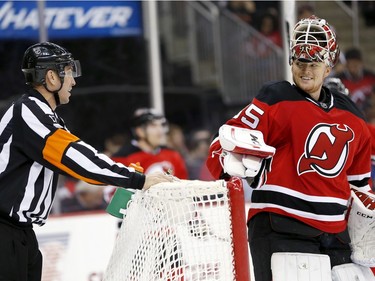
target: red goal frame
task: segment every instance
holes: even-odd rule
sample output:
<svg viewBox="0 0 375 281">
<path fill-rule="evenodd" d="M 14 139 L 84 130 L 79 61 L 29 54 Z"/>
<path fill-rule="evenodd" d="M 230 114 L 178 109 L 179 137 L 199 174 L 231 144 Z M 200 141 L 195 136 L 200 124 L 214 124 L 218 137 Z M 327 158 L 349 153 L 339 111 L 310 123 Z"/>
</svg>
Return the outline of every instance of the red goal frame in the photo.
<svg viewBox="0 0 375 281">
<path fill-rule="evenodd" d="M 233 249 L 235 265 L 234 264 L 235 272 L 235 276 L 236 280 L 241 281 L 250 281 L 250 265 L 247 235 L 246 213 L 245 208 L 245 204 L 243 184 L 241 179 L 236 177 L 232 177 L 227 183 L 227 187 L 229 195 L 232 220 Z"/>
</svg>

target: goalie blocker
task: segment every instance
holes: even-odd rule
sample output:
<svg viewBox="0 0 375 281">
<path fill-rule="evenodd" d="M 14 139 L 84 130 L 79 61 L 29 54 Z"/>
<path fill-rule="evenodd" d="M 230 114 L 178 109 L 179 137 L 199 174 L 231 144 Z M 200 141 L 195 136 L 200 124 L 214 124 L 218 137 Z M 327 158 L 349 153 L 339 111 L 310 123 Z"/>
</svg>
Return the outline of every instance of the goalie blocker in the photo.
<svg viewBox="0 0 375 281">
<path fill-rule="evenodd" d="M 241 177 L 248 180 L 249 183 L 252 188 L 256 188 L 262 185 L 265 181 L 267 172 L 270 170 L 271 159 L 275 153 L 275 148 L 267 145 L 264 141 L 262 132 L 255 130 L 237 127 L 225 124 L 220 127 L 219 132 L 219 141 L 222 148 L 222 152 L 220 156 L 221 162 L 224 172 L 231 176 Z"/>
</svg>

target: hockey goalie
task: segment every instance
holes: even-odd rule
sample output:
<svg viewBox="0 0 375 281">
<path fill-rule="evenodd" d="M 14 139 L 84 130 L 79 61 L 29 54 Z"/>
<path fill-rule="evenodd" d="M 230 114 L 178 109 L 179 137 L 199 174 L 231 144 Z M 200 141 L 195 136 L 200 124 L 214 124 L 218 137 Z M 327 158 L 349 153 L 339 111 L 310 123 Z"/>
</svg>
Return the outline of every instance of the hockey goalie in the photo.
<svg viewBox="0 0 375 281">
<path fill-rule="evenodd" d="M 370 268 L 375 266 L 375 195 L 369 192 L 369 185 L 350 186 L 351 190 L 351 200 L 339 200 L 335 198 L 327 191 L 325 196 L 314 196 L 312 191 L 308 194 L 290 189 L 281 185 L 271 184 L 274 179 L 274 159 L 277 165 L 282 162 L 277 159 L 277 153 L 274 147 L 266 144 L 263 133 L 259 130 L 255 130 L 228 123 L 220 127 L 217 138 L 212 142 L 207 165 L 214 176 L 225 179 L 232 176 L 241 177 L 250 191 L 249 228 L 248 235 L 251 241 L 254 230 L 250 225 L 250 221 L 256 224 L 263 234 L 272 238 L 267 246 L 257 247 L 256 243 L 249 243 L 253 259 L 261 259 L 266 263 L 269 256 L 273 281 L 375 281 L 374 276 Z M 325 221 L 335 224 L 335 220 L 342 220 L 344 227 L 339 226 L 342 222 L 336 224 L 336 229 L 343 229 L 332 234 L 318 224 L 314 224 L 315 219 L 321 223 Z M 288 169 L 284 169 L 285 180 L 280 181 L 285 184 L 294 184 Z M 333 215 L 334 210 L 342 204 L 343 216 Z M 271 280 L 266 277 L 259 280 Z M 298 161 L 303 161 L 303 155 Z M 344 212 L 349 207 L 350 212 Z M 309 204 L 315 207 L 310 209 Z M 297 168 L 294 173 L 298 173 Z M 278 174 L 278 178 L 283 176 Z"/>
</svg>

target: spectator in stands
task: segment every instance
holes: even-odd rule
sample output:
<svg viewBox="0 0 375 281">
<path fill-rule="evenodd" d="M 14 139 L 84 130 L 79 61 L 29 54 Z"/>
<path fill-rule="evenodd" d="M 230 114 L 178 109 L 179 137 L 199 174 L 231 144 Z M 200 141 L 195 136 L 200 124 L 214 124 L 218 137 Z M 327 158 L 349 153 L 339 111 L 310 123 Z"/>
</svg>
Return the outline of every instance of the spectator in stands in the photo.
<svg viewBox="0 0 375 281">
<path fill-rule="evenodd" d="M 227 4 L 227 9 L 236 15 L 247 24 L 252 25 L 254 24 L 254 15 L 256 10 L 256 6 L 255 1 L 228 1 Z"/>
<path fill-rule="evenodd" d="M 168 132 L 167 137 L 167 147 L 171 148 L 177 151 L 181 154 L 181 156 L 185 158 L 188 154 L 188 149 L 186 143 L 185 135 L 180 125 L 170 123 Z"/>
<path fill-rule="evenodd" d="M 124 134 L 115 134 L 108 137 L 104 140 L 104 148 L 103 153 L 110 157 L 114 154 L 118 152 L 120 148 L 124 146 L 127 140 L 127 136 Z"/>
<path fill-rule="evenodd" d="M 131 128 L 132 138 L 131 143 L 124 146 L 116 153 L 112 157 L 113 160 L 128 165 L 139 162 L 143 168 L 146 175 L 155 171 L 167 172 L 181 179 L 188 179 L 188 174 L 184 159 L 177 151 L 166 146 L 167 143 L 168 123 L 164 115 L 151 108 L 138 108 L 135 112 L 131 121 Z"/>
<path fill-rule="evenodd" d="M 74 186 L 74 191 L 72 196 L 64 198 L 61 202 L 61 213 L 72 212 L 88 211 L 97 210 L 103 210 L 106 208 L 107 204 L 104 198 L 104 186 L 93 185 L 80 180 Z"/>
<path fill-rule="evenodd" d="M 75 189 L 75 195 L 81 207 L 82 205 L 82 210 L 103 210 L 105 209 L 107 205 L 104 199 L 104 195 L 103 193 L 105 186 L 92 185 L 81 180 L 76 184 Z"/>
<path fill-rule="evenodd" d="M 205 162 L 209 149 L 210 144 L 212 139 L 212 134 L 209 130 L 205 129 L 197 129 L 190 133 L 188 139 L 188 145 L 189 153 L 186 160 L 187 170 L 188 168 L 189 179 L 194 180 L 213 180 L 212 176 L 209 172 L 206 166 Z"/>
<path fill-rule="evenodd" d="M 360 11 L 363 16 L 364 17 L 366 26 L 370 27 L 374 27 L 375 25 L 375 1 L 358 1 L 358 6 L 359 4 Z"/>
<path fill-rule="evenodd" d="M 297 10 L 297 19 L 298 21 L 305 18 L 309 18 L 311 16 L 315 14 L 315 10 L 313 6 L 311 4 L 303 2 L 297 2 L 298 7 Z"/>
<path fill-rule="evenodd" d="M 248 46 L 248 53 L 252 56 L 264 58 L 269 56 L 273 52 L 272 43 L 277 46 L 281 48 L 282 46 L 282 41 L 281 34 L 278 28 L 279 24 L 277 19 L 273 14 L 267 13 L 262 16 L 260 20 L 259 31 L 263 37 L 255 36 L 252 37 Z"/>
<path fill-rule="evenodd" d="M 345 52 L 345 68 L 343 72 L 337 75 L 348 89 L 351 98 L 366 115 L 372 105 L 370 103 L 372 90 L 375 84 L 375 74 L 371 71 L 365 68 L 361 51 L 357 48 L 351 48 Z"/>
<path fill-rule="evenodd" d="M 367 116 L 367 121 L 375 126 L 375 83 L 372 88 L 372 90 L 370 96 L 370 107 L 368 111 L 366 112 Z"/>
<path fill-rule="evenodd" d="M 371 151 L 371 171 L 372 185 L 372 189 L 375 194 L 375 124 L 373 123 L 368 123 L 368 127 L 370 132 L 372 136 Z M 373 270 L 375 274 L 375 267 L 373 267 Z"/>
<path fill-rule="evenodd" d="M 266 13 L 268 14 L 263 15 L 261 19 L 259 31 L 264 36 L 276 45 L 280 47 L 282 47 L 282 40 L 279 28 L 278 29 L 279 25 L 278 18 L 270 13 Z"/>
<path fill-rule="evenodd" d="M 276 18 L 278 18 L 280 9 L 279 5 L 279 1 L 228 1 L 226 8 L 240 18 L 246 23 L 255 28 L 259 27 L 262 17 L 266 14 L 270 14 Z"/>
<path fill-rule="evenodd" d="M 256 5 L 256 16 L 254 23 L 255 26 L 259 26 L 259 23 L 262 16 L 266 14 L 270 14 L 274 16 L 275 18 L 279 18 L 280 14 L 280 1 L 254 1 Z"/>
<path fill-rule="evenodd" d="M 77 79 L 81 74 L 80 62 L 66 49 L 56 44 L 49 42 L 40 42 L 27 48 L 23 56 L 22 69 L 28 89 L 16 100 L 10 104 L 1 119 L 0 142 L 1 151 L 0 168 L 0 280 L 20 280 L 41 281 L 43 258 L 34 232 L 33 225 L 41 226 L 45 224 L 52 207 L 56 193 L 59 175 L 69 175 L 93 184 L 102 185 L 114 185 L 120 188 L 146 189 L 155 184 L 168 181 L 174 181 L 172 177 L 160 172 L 146 175 L 138 173 L 132 168 L 116 163 L 69 131 L 64 121 L 56 111 L 58 106 L 68 104 Z"/>
</svg>

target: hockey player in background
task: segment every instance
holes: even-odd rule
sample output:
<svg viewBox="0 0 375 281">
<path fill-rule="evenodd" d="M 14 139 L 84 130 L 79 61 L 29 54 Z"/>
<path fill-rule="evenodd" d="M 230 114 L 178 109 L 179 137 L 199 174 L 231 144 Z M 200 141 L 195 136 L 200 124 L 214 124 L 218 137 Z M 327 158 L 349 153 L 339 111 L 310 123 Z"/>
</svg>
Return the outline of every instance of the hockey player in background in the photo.
<svg viewBox="0 0 375 281">
<path fill-rule="evenodd" d="M 162 172 L 146 175 L 135 172 L 134 168 L 127 167 L 120 163 L 116 163 L 103 154 L 99 154 L 95 149 L 74 135 L 70 133 L 65 124 L 55 111 L 57 106 L 68 103 L 71 95 L 72 88 L 76 85 L 75 78 L 81 75 L 80 64 L 65 48 L 49 42 L 43 42 L 31 46 L 25 51 L 22 64 L 22 70 L 30 89 L 7 109 L 0 122 L 0 272 L 0 280 L 29 281 L 40 281 L 42 272 L 42 255 L 39 249 L 32 225 L 44 225 L 48 216 L 55 196 L 59 174 L 69 175 L 92 184 L 101 185 L 111 185 L 119 187 L 129 187 L 137 189 L 146 189 L 155 184 L 174 180 Z"/>
<path fill-rule="evenodd" d="M 331 91 L 323 85 L 324 79 L 328 77 L 339 56 L 339 49 L 334 30 L 325 20 L 312 16 L 297 23 L 292 32 L 290 48 L 290 61 L 293 83 L 285 81 L 271 82 L 264 85 L 253 101 L 219 129 L 218 137 L 212 142 L 207 160 L 207 166 L 215 178 L 227 178 L 231 176 L 238 176 L 247 180 L 253 188 L 248 216 L 248 237 L 256 281 L 287 280 L 286 276 L 298 276 L 298 270 L 305 269 L 310 271 L 310 266 L 306 264 L 294 267 L 284 266 L 287 260 L 297 262 L 308 260 L 311 254 L 322 261 L 329 268 L 352 263 L 352 252 L 346 216 L 353 188 L 367 195 L 371 188 L 369 183 L 370 175 L 371 137 L 362 113 L 347 96 L 336 91 Z M 363 263 L 369 266 L 375 262 L 372 255 Z M 306 258 L 294 259 L 293 253 L 297 253 Z M 366 267 L 364 274 L 371 274 Z M 374 240 L 375 235 L 369 237 Z"/>
<path fill-rule="evenodd" d="M 120 162 L 126 165 L 130 165 L 132 163 L 139 163 L 144 170 L 144 173 L 147 174 L 156 171 L 167 172 L 180 179 L 188 179 L 188 174 L 184 159 L 179 152 L 166 146 L 167 142 L 168 124 L 167 120 L 164 115 L 151 108 L 138 108 L 133 114 L 131 122 L 131 130 L 132 138 L 131 143 L 125 145 L 116 153 L 111 157 L 116 161 Z"/>
<path fill-rule="evenodd" d="M 148 174 L 156 172 L 160 172 L 168 174 L 179 179 L 187 179 L 188 175 L 184 160 L 179 152 L 166 146 L 167 140 L 167 135 L 169 128 L 168 122 L 164 115 L 153 108 L 137 108 L 134 112 L 130 122 L 130 129 L 132 138 L 130 143 L 125 144 L 111 157 L 114 161 L 122 163 L 127 166 L 137 164 L 144 174 Z M 113 201 L 117 202 L 118 198 L 130 198 L 130 194 L 135 191 L 131 188 L 126 191 L 120 190 L 116 191 L 112 186 L 108 186 L 105 191 L 105 199 L 111 206 Z M 120 214 L 119 226 L 120 228 L 122 221 L 122 217 Z M 122 201 L 123 207 L 127 206 L 124 200 Z M 111 210 L 109 213 L 114 214 Z M 112 204 L 116 207 L 116 203 Z"/>
</svg>

